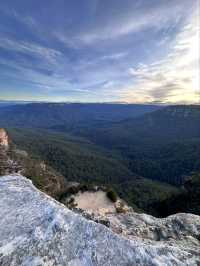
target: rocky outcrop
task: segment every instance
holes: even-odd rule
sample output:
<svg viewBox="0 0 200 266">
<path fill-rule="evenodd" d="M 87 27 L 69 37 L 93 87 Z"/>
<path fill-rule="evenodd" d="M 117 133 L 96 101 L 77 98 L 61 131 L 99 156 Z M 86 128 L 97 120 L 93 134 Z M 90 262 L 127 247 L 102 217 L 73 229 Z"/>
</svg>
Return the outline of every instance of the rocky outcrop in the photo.
<svg viewBox="0 0 200 266">
<path fill-rule="evenodd" d="M 104 212 L 98 211 L 94 212 L 90 210 L 76 209 L 76 206 L 73 210 L 81 214 L 88 219 L 105 225 L 111 229 L 114 232 L 118 234 L 131 240 L 135 240 L 136 238 L 143 239 L 146 243 L 157 244 L 167 244 L 171 246 L 177 245 L 184 248 L 190 248 L 194 250 L 198 250 L 200 255 L 200 217 L 192 214 L 179 213 L 179 214 L 169 216 L 169 217 L 160 219 L 146 214 L 140 214 L 135 212 L 130 208 L 125 207 L 122 212 Z"/>
<path fill-rule="evenodd" d="M 0 128 L 0 175 L 7 174 L 10 172 L 8 170 L 10 165 L 9 160 L 8 153 L 7 155 L 9 145 L 8 142 L 8 137 L 7 133 L 4 129 Z"/>
<path fill-rule="evenodd" d="M 22 169 L 18 162 L 17 162 L 10 157 L 10 152 L 9 137 L 5 129 L 1 128 L 0 129 L 0 176 L 2 175 L 14 173 L 20 173 L 20 172 Z"/>
<path fill-rule="evenodd" d="M 32 265 L 64 265 L 75 266 L 110 265 L 114 266 L 127 265 L 200 265 L 198 234 L 200 230 L 200 216 L 183 214 L 174 216 L 167 219 L 157 219 L 147 215 L 141 215 L 137 214 L 135 220 L 133 217 L 123 222 L 128 228 L 128 223 L 135 228 L 134 236 L 130 239 L 120 235 L 116 234 L 108 228 L 102 225 L 86 219 L 79 215 L 74 213 L 50 197 L 36 189 L 28 179 L 19 175 L 12 175 L 0 177 L 0 265 Z M 159 239 L 154 237 L 154 233 L 151 234 L 145 230 L 156 227 L 158 231 L 160 227 L 163 236 Z M 170 243 L 163 233 L 174 232 L 172 236 L 173 240 Z M 184 241 L 180 241 L 182 236 L 184 236 Z"/>
<path fill-rule="evenodd" d="M 9 146 L 9 140 L 8 135 L 5 129 L 1 128 L 0 129 L 0 146 L 7 147 Z"/>
<path fill-rule="evenodd" d="M 25 175 L 32 180 L 35 185 L 40 189 L 49 195 L 55 198 L 59 198 L 66 186 L 66 181 L 64 177 L 44 162 L 39 160 L 34 159 L 25 151 L 20 149 L 13 143 L 5 129 L 0 128 L 0 176 L 4 175 L 15 174 L 15 173 Z"/>
<path fill-rule="evenodd" d="M 107 220 L 109 221 L 110 227 L 112 230 L 124 236 L 129 239 L 142 238 L 147 243 L 162 244 L 167 244 L 170 246 L 176 246 L 181 247 L 184 249 L 198 250 L 200 255 L 200 217 L 196 215 L 190 214 L 181 213 L 169 216 L 170 217 L 160 219 L 146 214 L 140 214 L 132 212 L 129 212 L 125 214 L 119 214 L 115 215 L 111 214 L 107 216 Z"/>
</svg>

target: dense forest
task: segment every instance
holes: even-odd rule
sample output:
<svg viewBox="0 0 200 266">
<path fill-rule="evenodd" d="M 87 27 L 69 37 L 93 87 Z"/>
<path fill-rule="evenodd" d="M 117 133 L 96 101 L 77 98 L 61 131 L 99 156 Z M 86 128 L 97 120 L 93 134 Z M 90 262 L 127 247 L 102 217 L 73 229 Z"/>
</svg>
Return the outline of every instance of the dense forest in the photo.
<svg viewBox="0 0 200 266">
<path fill-rule="evenodd" d="M 200 162 L 200 106 L 173 106 L 161 108 L 157 106 L 112 105 L 90 104 L 86 105 L 82 104 L 67 105 L 63 104 L 38 104 L 38 110 L 35 103 L 25 105 L 0 107 L 0 125 L 6 127 L 15 145 L 24 150 L 33 158 L 37 160 L 43 160 L 60 173 L 69 181 L 76 181 L 89 184 L 102 184 L 113 187 L 116 192 L 138 211 L 144 211 L 158 216 L 162 216 L 181 211 L 200 213 L 198 206 Z M 36 110 L 41 111 L 39 116 Z"/>
<path fill-rule="evenodd" d="M 32 165 L 32 162 L 44 161 L 57 171 L 63 175 L 67 181 L 76 181 L 86 185 L 105 185 L 108 187 L 112 188 L 137 211 L 144 211 L 155 215 L 160 216 L 159 212 L 153 210 L 152 205 L 162 201 L 164 201 L 178 194 L 180 189 L 166 183 L 156 181 L 152 181 L 136 174 L 128 168 L 126 159 L 116 153 L 108 151 L 91 143 L 87 140 L 60 133 L 54 133 L 42 130 L 39 132 L 32 129 L 14 129 L 8 128 L 9 135 L 13 141 L 14 145 L 28 152 L 30 160 L 26 160 L 26 175 L 32 179 L 40 189 L 43 184 L 40 175 L 37 178 L 38 172 Z M 27 161 L 29 165 L 27 166 Z"/>
</svg>

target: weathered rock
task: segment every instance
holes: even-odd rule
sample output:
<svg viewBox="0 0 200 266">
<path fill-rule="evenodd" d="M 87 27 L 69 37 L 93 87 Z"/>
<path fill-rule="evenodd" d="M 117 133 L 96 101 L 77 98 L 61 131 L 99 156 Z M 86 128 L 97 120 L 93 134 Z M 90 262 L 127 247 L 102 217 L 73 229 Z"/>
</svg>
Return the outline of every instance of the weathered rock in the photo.
<svg viewBox="0 0 200 266">
<path fill-rule="evenodd" d="M 8 135 L 5 129 L 1 128 L 0 129 L 0 146 L 7 147 L 9 146 L 9 140 Z"/>
<path fill-rule="evenodd" d="M 145 232 L 139 234 L 130 240 L 114 233 L 106 227 L 88 220 L 79 215 L 74 213 L 45 194 L 36 189 L 29 180 L 19 175 L 11 176 L 4 176 L 0 178 L 0 265 L 12 266 L 21 265 L 27 266 L 38 265 L 67 265 L 71 266 L 80 265 L 114 265 L 118 266 L 123 265 L 200 265 L 199 248 L 198 243 L 191 240 L 192 245 L 180 245 L 174 236 L 174 241 L 170 246 L 163 236 L 163 241 L 155 241 L 154 237 L 144 240 Z M 198 234 L 200 222 L 198 216 L 182 214 L 183 222 L 186 223 L 184 231 L 188 236 L 188 244 L 193 235 Z M 141 223 L 142 229 L 143 223 L 152 224 L 166 223 L 166 220 L 157 219 L 146 215 Z M 177 233 L 183 226 L 179 219 L 179 214 L 173 218 L 177 220 Z M 140 224 L 136 225 L 140 230 Z"/>
<path fill-rule="evenodd" d="M 9 145 L 8 141 L 8 137 L 7 133 L 4 129 L 0 128 L 0 175 L 8 174 L 10 173 L 9 169 L 10 167 L 10 163 L 9 159 L 8 154 L 7 155 Z"/>
<path fill-rule="evenodd" d="M 108 219 L 110 223 L 110 227 L 113 231 L 120 232 L 120 234 L 130 239 L 143 238 L 145 242 L 154 243 L 154 244 L 161 243 L 168 243 L 168 245 L 181 247 L 184 249 L 192 249 L 200 252 L 200 216 L 189 214 L 182 213 L 174 215 L 168 216 L 170 217 L 160 219 L 146 214 L 139 214 L 132 211 L 128 213 L 124 214 L 111 214 L 107 215 L 107 219 Z"/>
<path fill-rule="evenodd" d="M 15 161 L 11 159 L 9 155 L 10 151 L 10 141 L 7 133 L 5 129 L 1 128 L 0 129 L 0 176 L 3 175 L 15 173 L 20 173 L 20 172 L 22 169 L 20 165 Z"/>
</svg>

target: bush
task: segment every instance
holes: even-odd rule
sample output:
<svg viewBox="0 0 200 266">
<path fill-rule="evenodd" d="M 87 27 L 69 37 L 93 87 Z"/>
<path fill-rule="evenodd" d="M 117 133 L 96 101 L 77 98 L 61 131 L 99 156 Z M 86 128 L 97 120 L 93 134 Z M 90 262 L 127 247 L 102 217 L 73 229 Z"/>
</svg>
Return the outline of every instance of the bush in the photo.
<svg viewBox="0 0 200 266">
<path fill-rule="evenodd" d="M 117 193 L 112 189 L 111 189 L 107 191 L 107 196 L 112 202 L 116 202 L 117 200 Z"/>
<path fill-rule="evenodd" d="M 119 213 L 126 213 L 125 204 L 124 203 L 120 201 L 117 205 L 116 203 L 117 207 L 116 205 L 116 212 Z"/>
</svg>

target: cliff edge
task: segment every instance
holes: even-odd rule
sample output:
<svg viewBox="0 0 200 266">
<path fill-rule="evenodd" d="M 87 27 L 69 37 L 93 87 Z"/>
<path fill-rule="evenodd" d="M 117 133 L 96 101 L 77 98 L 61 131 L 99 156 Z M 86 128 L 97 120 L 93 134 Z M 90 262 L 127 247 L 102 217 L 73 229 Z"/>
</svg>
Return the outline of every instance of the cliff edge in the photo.
<svg viewBox="0 0 200 266">
<path fill-rule="evenodd" d="M 22 265 L 27 266 L 38 265 L 61 265 L 78 266 L 86 265 L 90 266 L 95 265 L 110 265 L 114 266 L 127 265 L 200 265 L 200 247 L 199 242 L 200 222 L 200 217 L 189 214 L 174 215 L 173 218 L 176 222 L 176 228 L 170 226 L 165 220 L 172 218 L 162 219 L 157 219 L 147 215 L 140 217 L 141 222 L 137 226 L 139 231 L 140 224 L 144 227 L 144 223 L 154 225 L 158 230 L 165 226 L 169 230 L 177 230 L 180 232 L 178 236 L 173 235 L 174 241 L 169 242 L 163 236 L 162 241 L 145 238 L 145 230 L 140 236 L 139 232 L 131 240 L 124 236 L 116 234 L 113 231 L 102 225 L 86 219 L 79 215 L 74 213 L 61 204 L 34 187 L 31 181 L 20 175 L 0 176 L 0 265 Z M 132 213 L 132 220 L 134 217 L 134 213 Z M 183 234 L 183 241 L 180 239 Z"/>
</svg>

